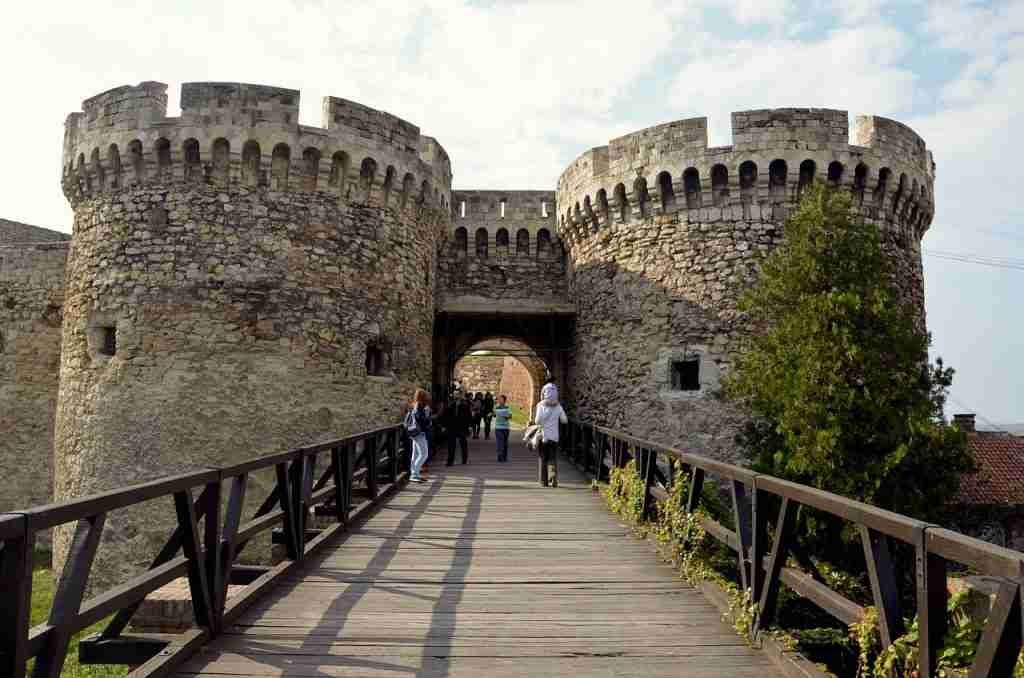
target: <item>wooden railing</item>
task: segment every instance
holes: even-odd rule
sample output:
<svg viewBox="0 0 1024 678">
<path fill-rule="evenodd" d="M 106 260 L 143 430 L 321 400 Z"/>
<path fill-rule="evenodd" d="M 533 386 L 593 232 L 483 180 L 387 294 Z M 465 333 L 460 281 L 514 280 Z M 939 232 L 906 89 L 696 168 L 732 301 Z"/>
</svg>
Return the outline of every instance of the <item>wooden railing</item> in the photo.
<svg viewBox="0 0 1024 678">
<path fill-rule="evenodd" d="M 947 631 L 947 571 L 954 562 L 976 573 L 1000 578 L 1001 582 L 968 674 L 973 678 L 1010 678 L 1023 644 L 1024 553 L 1002 548 L 965 535 L 830 493 L 678 450 L 604 427 L 573 421 L 562 438 L 564 450 L 579 466 L 601 481 L 608 478 L 612 468 L 623 467 L 632 459 L 645 485 L 643 509 L 646 516 L 653 510 L 655 501 L 665 501 L 674 482 L 679 482 L 684 475 L 690 484 L 684 511 L 696 513 L 701 506 L 704 485 L 710 480 L 729 491 L 734 530 L 700 511 L 697 518 L 708 534 L 737 553 L 740 583 L 755 603 L 754 635 L 774 622 L 781 584 L 847 625 L 862 620 L 865 608 L 829 587 L 806 555 L 799 553 L 794 539 L 798 528 L 798 507 L 805 506 L 855 525 L 860 535 L 883 649 L 904 633 L 904 620 L 892 548 L 913 549 L 916 589 L 916 615 L 918 620 L 920 676 L 935 676 L 937 657 Z M 779 506 L 773 520 L 768 514 L 769 505 Z M 683 472 L 675 476 L 670 470 L 680 463 Z M 802 567 L 787 566 L 791 557 Z"/>
<path fill-rule="evenodd" d="M 138 676 L 164 676 L 210 638 L 215 637 L 249 605 L 338 532 L 343 531 L 408 479 L 408 461 L 401 427 L 396 425 L 219 468 L 208 468 L 79 499 L 0 516 L 0 676 L 23 677 L 29 660 L 35 659 L 33 677 L 59 677 L 73 635 L 113 615 L 103 632 L 79 643 L 79 656 L 82 663 L 135 664 Z M 84 601 L 86 587 L 108 512 L 159 499 L 172 499 L 177 524 L 147 571 Z M 71 522 L 77 523 L 47 621 L 29 629 L 34 548 L 38 532 Z M 183 634 L 122 634 L 145 596 L 179 577 L 187 576 L 195 627 Z M 280 525 L 272 540 L 283 545 L 287 558 L 273 568 L 236 565 L 239 554 L 256 535 Z M 250 475 L 263 469 L 276 475 L 273 488 L 243 524 Z M 320 531 L 308 527 L 309 513 L 329 516 L 334 522 Z M 237 595 L 227 596 L 229 583 L 246 585 Z M 320 459 L 327 458 L 324 470 L 317 475 Z"/>
</svg>

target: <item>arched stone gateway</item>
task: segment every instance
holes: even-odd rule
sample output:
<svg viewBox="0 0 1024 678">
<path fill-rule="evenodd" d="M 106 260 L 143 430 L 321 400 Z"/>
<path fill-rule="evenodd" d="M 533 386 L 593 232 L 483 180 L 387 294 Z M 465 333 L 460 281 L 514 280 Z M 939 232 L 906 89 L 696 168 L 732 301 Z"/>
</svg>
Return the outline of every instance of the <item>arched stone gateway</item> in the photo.
<svg viewBox="0 0 1024 678">
<path fill-rule="evenodd" d="M 453 384 L 465 392 L 491 392 L 495 398 L 504 394 L 513 407 L 529 416 L 539 399 L 541 387 L 552 375 L 545 360 L 534 352 L 527 344 L 515 339 L 497 338 L 483 341 L 473 346 L 462 356 L 456 359 Z"/>
<path fill-rule="evenodd" d="M 6 265 L 0 271 L 0 369 L 19 361 L 19 345 L 42 345 L 44 329 L 61 319 L 59 383 L 53 362 L 53 498 L 62 500 L 178 471 L 222 464 L 391 422 L 416 385 L 445 397 L 463 356 L 485 349 L 526 364 L 533 392 L 546 377 L 557 382 L 570 412 L 650 439 L 729 460 L 743 413 L 716 397 L 718 384 L 750 329 L 736 302 L 763 257 L 781 241 L 784 221 L 810 181 L 852 193 L 858 215 L 879 224 L 897 283 L 924 323 L 920 241 L 934 214 L 934 165 L 922 139 L 902 124 L 874 116 L 858 118 L 852 144 L 845 111 L 791 109 L 734 113 L 732 147 L 708 148 L 706 119 L 682 120 L 636 132 L 585 152 L 562 173 L 555 191 L 452 191 L 451 164 L 442 146 L 406 120 L 344 99 L 326 98 L 322 128 L 298 124 L 299 91 L 238 83 L 189 83 L 182 86 L 181 117 L 166 117 L 166 84 L 149 82 L 110 90 L 88 100 L 65 123 L 62 187 L 75 212 L 73 245 L 52 256 L 67 257 L 66 275 L 52 293 L 21 288 L 41 276 Z M 155 534 L 166 534 L 167 512 L 156 506 L 112 517 L 94 576 L 118 582 L 147 564 Z M 46 437 L 17 427 L 0 441 L 1 468 L 24 468 L 25 441 Z M 5 494 L 3 511 L 38 502 L 39 477 L 10 478 L 9 487 L 24 488 L 24 502 Z M 13 409 L 8 391 L 0 390 L 0 413 Z M 58 554 L 67 547 L 67 532 L 54 538 Z M 29 261 L 13 250 L 0 259 Z"/>
</svg>

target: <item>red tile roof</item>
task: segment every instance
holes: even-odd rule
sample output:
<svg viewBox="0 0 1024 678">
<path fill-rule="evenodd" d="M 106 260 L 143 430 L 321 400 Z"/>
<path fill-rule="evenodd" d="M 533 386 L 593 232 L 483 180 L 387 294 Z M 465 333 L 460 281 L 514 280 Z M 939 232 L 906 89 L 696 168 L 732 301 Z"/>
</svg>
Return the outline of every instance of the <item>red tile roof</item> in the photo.
<svg viewBox="0 0 1024 678">
<path fill-rule="evenodd" d="M 962 476 L 959 491 L 954 503 L 984 505 L 1024 505 L 1024 437 L 992 432 L 968 433 L 969 446 L 975 457 L 979 469 L 978 473 Z"/>
</svg>

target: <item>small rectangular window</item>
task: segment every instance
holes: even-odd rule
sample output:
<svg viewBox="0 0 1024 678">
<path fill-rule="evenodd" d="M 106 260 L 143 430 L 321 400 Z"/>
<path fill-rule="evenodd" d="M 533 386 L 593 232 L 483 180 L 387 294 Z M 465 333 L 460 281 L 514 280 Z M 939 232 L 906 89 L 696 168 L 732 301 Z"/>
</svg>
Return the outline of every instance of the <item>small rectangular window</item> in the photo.
<svg viewBox="0 0 1024 678">
<path fill-rule="evenodd" d="M 500 216 L 501 218 L 505 218 L 506 214 L 506 202 L 507 201 L 503 200 L 500 203 Z"/>
<path fill-rule="evenodd" d="M 98 350 L 101 355 L 112 356 L 116 355 L 117 346 L 116 327 L 109 326 L 99 328 L 99 338 L 100 340 Z"/>
<path fill-rule="evenodd" d="M 368 345 L 366 349 L 366 359 L 365 363 L 367 375 L 372 376 L 386 376 L 386 363 L 385 354 L 381 347 L 376 345 Z"/>
<path fill-rule="evenodd" d="M 542 217 L 546 217 L 548 216 L 547 203 L 543 201 L 541 203 L 541 207 Z"/>
<path fill-rule="evenodd" d="M 699 358 L 685 359 L 671 362 L 671 380 L 672 390 L 683 391 L 695 391 L 700 389 L 699 372 Z"/>
<path fill-rule="evenodd" d="M 465 219 L 466 215 L 466 203 L 463 199 L 460 204 L 460 217 Z"/>
</svg>

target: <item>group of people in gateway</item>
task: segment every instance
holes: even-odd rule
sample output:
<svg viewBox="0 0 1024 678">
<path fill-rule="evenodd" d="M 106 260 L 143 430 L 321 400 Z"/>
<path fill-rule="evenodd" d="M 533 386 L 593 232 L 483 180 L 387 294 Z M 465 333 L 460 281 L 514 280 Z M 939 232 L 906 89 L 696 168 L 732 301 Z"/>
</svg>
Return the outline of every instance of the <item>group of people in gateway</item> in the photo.
<svg viewBox="0 0 1024 678">
<path fill-rule="evenodd" d="M 482 422 L 484 439 L 489 439 L 493 419 L 497 461 L 502 464 L 508 461 L 509 453 L 508 445 L 513 412 L 505 395 L 499 395 L 496 403 L 492 394 L 471 393 L 456 389 L 448 403 L 442 403 L 436 417 L 431 408 L 430 397 L 424 389 L 416 389 L 410 402 L 404 420 L 404 427 L 411 443 L 411 482 L 425 482 L 427 474 L 427 465 L 434 451 L 435 433 L 443 433 L 447 443 L 447 466 L 452 466 L 456 460 L 456 448 L 461 454 L 461 464 L 468 464 L 468 440 L 471 434 L 474 439 L 479 439 Z M 558 487 L 557 456 L 561 424 L 568 423 L 567 415 L 558 398 L 558 390 L 554 383 L 549 382 L 541 389 L 541 398 L 526 429 L 523 440 L 538 454 L 538 480 L 542 486 Z"/>
</svg>

